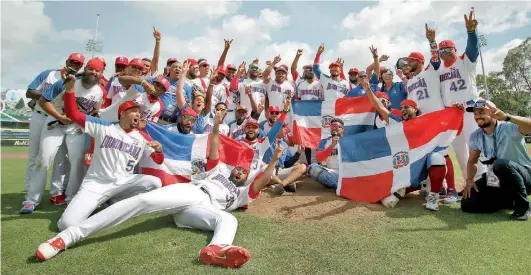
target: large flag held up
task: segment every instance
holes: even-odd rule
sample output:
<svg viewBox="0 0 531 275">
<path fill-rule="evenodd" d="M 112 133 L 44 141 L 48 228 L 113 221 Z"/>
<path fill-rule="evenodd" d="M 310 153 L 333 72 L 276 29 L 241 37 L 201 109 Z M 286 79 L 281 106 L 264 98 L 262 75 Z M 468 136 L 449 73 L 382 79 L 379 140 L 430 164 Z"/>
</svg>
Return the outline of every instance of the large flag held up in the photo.
<svg viewBox="0 0 531 275">
<path fill-rule="evenodd" d="M 345 135 L 351 135 L 367 131 L 374 129 L 375 109 L 371 104 L 369 98 L 365 96 L 363 97 L 356 97 L 342 98 L 332 101 L 308 100 L 292 101 L 293 115 L 293 134 L 294 142 L 308 148 L 317 149 L 321 140 L 330 136 L 329 126 L 332 118 L 338 118 L 342 119 L 345 125 Z"/>
<path fill-rule="evenodd" d="M 176 132 L 171 132 L 164 126 L 149 122 L 144 130 L 150 135 L 152 139 L 161 143 L 165 157 L 163 164 L 159 165 L 155 163 L 147 154 L 144 154 L 139 164 L 141 174 L 153 175 L 160 178 L 163 186 L 178 183 L 183 183 L 190 182 L 193 175 L 201 173 L 205 171 L 206 163 L 210 146 L 209 138 L 211 134 L 191 134 L 187 135 Z M 229 176 L 232 169 L 237 166 L 244 167 L 248 172 L 254 155 L 254 151 L 243 143 L 231 139 L 220 134 L 220 161 L 218 165 L 222 165 L 222 170 Z"/>
<path fill-rule="evenodd" d="M 455 108 L 450 108 L 432 113 L 427 115 L 397 124 L 367 132 L 340 138 L 340 175 L 337 195 L 354 201 L 369 202 L 374 203 L 379 201 L 400 189 L 418 183 L 427 177 L 427 164 L 430 153 L 446 149 L 461 131 L 463 123 L 463 111 Z"/>
</svg>

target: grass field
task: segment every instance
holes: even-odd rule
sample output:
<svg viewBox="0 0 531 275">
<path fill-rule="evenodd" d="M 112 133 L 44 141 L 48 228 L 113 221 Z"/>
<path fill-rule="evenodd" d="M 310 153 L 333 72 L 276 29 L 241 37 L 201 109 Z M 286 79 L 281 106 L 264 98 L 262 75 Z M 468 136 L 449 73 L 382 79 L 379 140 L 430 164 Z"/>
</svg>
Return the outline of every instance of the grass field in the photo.
<svg viewBox="0 0 531 275">
<path fill-rule="evenodd" d="M 248 248 L 251 252 L 251 260 L 242 269 L 232 270 L 201 265 L 197 259 L 199 250 L 208 242 L 211 234 L 192 230 L 177 229 L 170 215 L 148 215 L 135 218 L 112 229 L 101 232 L 83 241 L 45 263 L 36 262 L 33 253 L 40 243 L 55 235 L 57 231 L 56 223 L 63 209 L 44 202 L 32 215 L 20 216 L 18 212 L 23 197 L 26 159 L 1 160 L 1 206 L 2 211 L 1 274 L 242 274 L 529 274 L 531 267 L 531 223 L 508 221 L 509 211 L 486 215 L 474 215 L 461 213 L 459 205 L 443 206 L 439 212 L 429 212 L 422 207 L 417 199 L 406 199 L 394 209 L 386 210 L 377 206 L 365 207 L 376 213 L 333 220 L 290 220 L 249 215 L 244 212 L 235 212 L 239 222 L 239 229 L 234 244 Z M 1 152 L 16 152 L 24 149 L 3 148 Z"/>
</svg>

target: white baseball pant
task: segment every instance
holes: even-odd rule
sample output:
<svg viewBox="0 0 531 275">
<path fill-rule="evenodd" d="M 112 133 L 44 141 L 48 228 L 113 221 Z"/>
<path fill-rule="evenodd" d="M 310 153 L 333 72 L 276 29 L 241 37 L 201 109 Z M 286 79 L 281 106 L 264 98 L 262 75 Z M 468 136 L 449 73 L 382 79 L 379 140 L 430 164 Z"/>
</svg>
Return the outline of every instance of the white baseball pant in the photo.
<svg viewBox="0 0 531 275">
<path fill-rule="evenodd" d="M 75 129 L 78 125 L 72 124 L 64 126 L 60 125 L 48 130 L 47 123 L 54 120 L 54 117 L 49 117 L 45 120 L 45 124 L 42 129 L 41 140 L 41 144 L 38 156 L 37 165 L 35 171 L 35 176 L 34 180 L 36 184 L 44 182 L 46 178 L 48 169 L 62 144 L 65 143 L 67 150 L 68 158 L 70 165 L 70 172 L 65 194 L 67 202 L 71 201 L 74 196 L 78 191 L 84 176 L 84 161 L 85 135 L 83 134 L 76 133 Z M 39 197 L 42 193 L 38 194 L 32 194 L 32 196 Z M 44 190 L 44 187 L 39 186 L 39 190 Z"/>
<path fill-rule="evenodd" d="M 213 231 L 214 233 L 209 245 L 231 245 L 234 239 L 237 229 L 238 224 L 236 218 L 231 214 L 217 208 L 211 204 L 210 197 L 197 186 L 192 184 L 174 184 L 147 193 L 141 194 L 119 202 L 99 212 L 77 225 L 69 227 L 57 235 L 64 240 L 67 247 L 97 232 L 120 224 L 129 219 L 143 214 L 154 213 L 166 213 L 174 215 L 174 221 L 178 227 L 183 228 L 197 229 L 205 231 Z"/>
<path fill-rule="evenodd" d="M 28 162 L 26 170 L 26 185 L 27 195 L 26 193 L 24 204 L 28 203 L 39 204 L 46 185 L 46 176 L 39 178 L 40 182 L 37 182 L 35 178 L 38 156 L 40 148 L 42 129 L 45 124 L 46 116 L 36 111 L 33 111 L 30 124 L 30 135 L 28 153 Z M 67 157 L 66 147 L 62 146 L 54 159 L 54 164 L 52 170 L 52 176 L 50 184 L 50 192 L 51 196 L 61 195 L 65 189 L 68 182 L 69 170 L 69 163 Z"/>
<path fill-rule="evenodd" d="M 470 135 L 478 128 L 477 124 L 474 118 L 474 114 L 470 112 L 464 112 L 464 122 L 462 131 L 460 135 L 455 138 L 452 144 L 453 149 L 455 152 L 462 174 L 465 180 L 467 177 L 467 163 L 469 156 L 469 150 L 468 143 Z M 478 161 L 478 167 L 476 175 L 474 176 L 474 180 L 481 178 L 482 174 L 486 172 L 486 167 Z"/>
<path fill-rule="evenodd" d="M 102 183 L 101 180 L 93 178 L 85 178 L 78 193 L 76 194 L 63 213 L 57 224 L 59 229 L 63 230 L 71 226 L 77 225 L 86 220 L 95 209 L 108 200 L 112 198 L 125 199 L 143 193 L 149 192 L 162 186 L 160 179 L 150 175 L 135 174 L 128 177 L 121 179 L 117 182 L 106 182 Z"/>
</svg>

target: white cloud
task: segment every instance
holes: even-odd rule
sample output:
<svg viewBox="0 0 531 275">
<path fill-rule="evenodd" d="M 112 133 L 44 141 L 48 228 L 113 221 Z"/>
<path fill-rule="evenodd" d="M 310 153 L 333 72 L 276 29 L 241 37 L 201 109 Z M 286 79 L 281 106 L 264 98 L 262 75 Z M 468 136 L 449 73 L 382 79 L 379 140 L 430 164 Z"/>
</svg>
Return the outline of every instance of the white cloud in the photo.
<svg viewBox="0 0 531 275">
<path fill-rule="evenodd" d="M 236 1 L 221 0 L 217 1 L 174 1 L 156 2 L 156 3 L 149 1 L 133 2 L 127 3 L 139 9 L 146 11 L 155 16 L 170 19 L 173 26 L 185 23 L 197 23 L 202 21 L 202 19 L 213 19 L 232 14 L 238 10 L 241 6 L 241 1 Z"/>
<path fill-rule="evenodd" d="M 76 29 L 67 30 L 63 30 L 58 32 L 54 35 L 54 39 L 65 41 L 77 41 L 84 42 L 94 38 L 94 31 L 92 30 L 76 28 Z M 101 41 L 102 39 L 101 35 L 98 35 L 98 41 Z"/>
<path fill-rule="evenodd" d="M 299 58 L 298 67 L 299 71 L 304 65 L 313 64 L 313 60 L 315 56 L 315 50 L 312 50 L 308 44 L 301 42 L 288 41 L 281 43 L 274 43 L 269 45 L 265 47 L 261 54 L 257 56 L 259 58 L 261 67 L 263 68 L 267 67 L 265 66 L 266 61 L 272 61 L 277 55 L 281 55 L 281 62 L 277 65 L 285 65 L 290 68 L 298 49 L 303 49 L 303 55 Z"/>
<path fill-rule="evenodd" d="M 489 50 L 482 53 L 486 73 L 493 71 L 501 71 L 503 68 L 503 62 L 509 50 L 516 47 L 520 45 L 524 41 L 521 39 L 515 39 L 508 42 L 499 48 Z M 477 69 L 477 73 L 480 74 L 482 73 L 481 67 L 478 63 Z"/>
</svg>

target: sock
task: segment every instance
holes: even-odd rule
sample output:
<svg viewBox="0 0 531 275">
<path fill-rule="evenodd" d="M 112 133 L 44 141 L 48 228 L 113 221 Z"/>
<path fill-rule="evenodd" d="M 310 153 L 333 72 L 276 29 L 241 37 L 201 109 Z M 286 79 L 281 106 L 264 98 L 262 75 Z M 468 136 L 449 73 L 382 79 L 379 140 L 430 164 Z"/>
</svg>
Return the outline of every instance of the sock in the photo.
<svg viewBox="0 0 531 275">
<path fill-rule="evenodd" d="M 447 172 L 445 177 L 448 188 L 453 188 L 451 189 L 456 190 L 455 185 L 454 173 L 454 169 L 452 161 L 450 157 L 449 156 L 445 156 Z"/>
<path fill-rule="evenodd" d="M 445 177 L 446 171 L 446 167 L 444 166 L 433 166 L 429 168 L 429 176 L 431 184 L 431 189 L 430 191 L 434 193 L 439 193 L 442 187 L 443 181 Z"/>
</svg>

